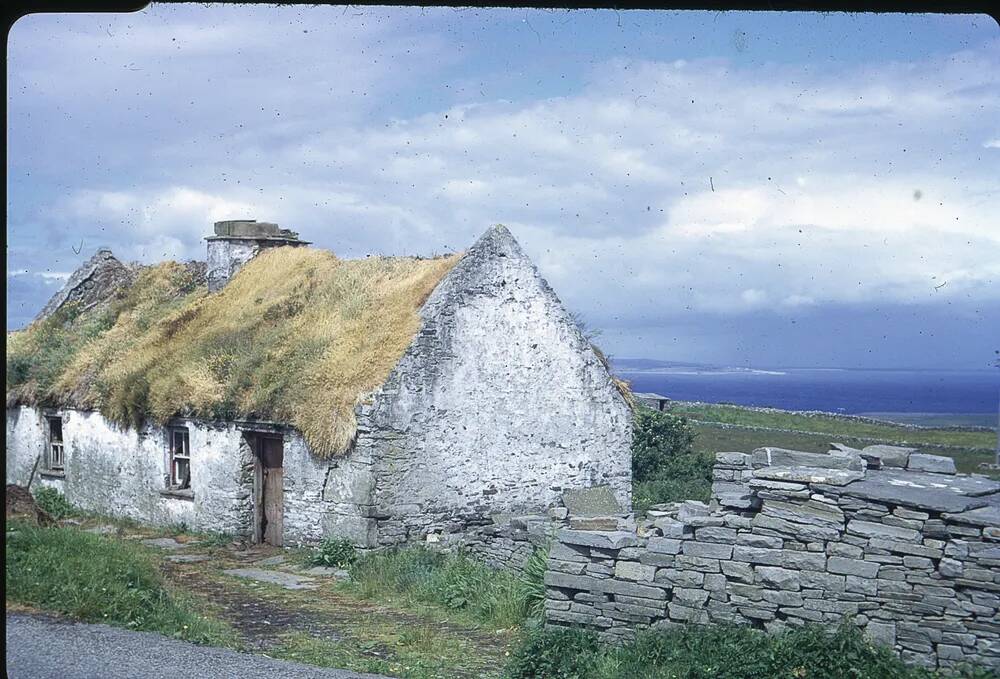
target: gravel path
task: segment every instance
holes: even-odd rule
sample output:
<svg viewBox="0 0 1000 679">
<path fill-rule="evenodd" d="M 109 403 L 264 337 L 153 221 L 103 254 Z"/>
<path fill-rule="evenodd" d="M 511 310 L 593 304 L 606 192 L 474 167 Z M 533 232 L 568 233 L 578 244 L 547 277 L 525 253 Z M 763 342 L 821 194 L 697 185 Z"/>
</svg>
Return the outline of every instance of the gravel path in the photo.
<svg viewBox="0 0 1000 679">
<path fill-rule="evenodd" d="M 387 679 L 379 676 L 311 666 L 216 648 L 195 645 L 153 633 L 124 630 L 104 625 L 76 623 L 40 615 L 6 614 L 6 667 L 8 679 L 131 679 L 140 677 L 150 679 L 176 679 L 183 677 L 250 679 L 267 678 L 300 679 Z"/>
</svg>

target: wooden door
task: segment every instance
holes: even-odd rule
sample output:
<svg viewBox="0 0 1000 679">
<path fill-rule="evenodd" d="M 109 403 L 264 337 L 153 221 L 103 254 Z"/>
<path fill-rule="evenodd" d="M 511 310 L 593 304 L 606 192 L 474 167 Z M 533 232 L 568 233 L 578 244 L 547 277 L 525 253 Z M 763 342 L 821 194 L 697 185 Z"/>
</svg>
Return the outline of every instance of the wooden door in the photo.
<svg viewBox="0 0 1000 679">
<path fill-rule="evenodd" d="M 282 546 L 283 508 L 283 442 L 280 437 L 266 436 L 258 436 L 258 457 L 260 490 L 257 495 L 259 508 L 256 514 L 259 518 L 258 536 L 260 542 L 278 546 Z"/>
</svg>

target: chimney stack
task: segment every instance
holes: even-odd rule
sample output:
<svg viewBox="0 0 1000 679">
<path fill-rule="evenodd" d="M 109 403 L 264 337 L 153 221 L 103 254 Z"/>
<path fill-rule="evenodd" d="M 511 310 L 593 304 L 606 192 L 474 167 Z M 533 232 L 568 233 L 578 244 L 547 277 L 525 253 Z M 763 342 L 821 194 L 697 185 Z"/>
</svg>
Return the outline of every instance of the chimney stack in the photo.
<svg viewBox="0 0 1000 679">
<path fill-rule="evenodd" d="M 209 292 L 214 292 L 222 288 L 239 269 L 264 249 L 285 246 L 303 246 L 311 244 L 298 238 L 298 234 L 288 229 L 280 228 L 277 224 L 252 220 L 228 220 L 214 223 L 214 235 L 206 237 L 207 245 L 207 276 Z"/>
</svg>

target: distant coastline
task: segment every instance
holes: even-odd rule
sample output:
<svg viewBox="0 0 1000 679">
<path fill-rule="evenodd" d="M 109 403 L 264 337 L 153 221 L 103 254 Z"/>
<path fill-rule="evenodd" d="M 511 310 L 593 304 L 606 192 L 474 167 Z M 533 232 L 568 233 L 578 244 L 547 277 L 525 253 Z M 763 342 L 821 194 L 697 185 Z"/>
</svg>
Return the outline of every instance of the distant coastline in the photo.
<svg viewBox="0 0 1000 679">
<path fill-rule="evenodd" d="M 935 370 L 751 367 L 718 366 L 647 359 L 611 359 L 615 373 L 630 382 L 634 391 L 658 393 L 675 400 L 719 403 L 804 412 L 822 412 L 837 415 L 852 415 L 920 426 L 954 426 L 995 427 L 1000 396 L 1000 370 Z"/>
</svg>

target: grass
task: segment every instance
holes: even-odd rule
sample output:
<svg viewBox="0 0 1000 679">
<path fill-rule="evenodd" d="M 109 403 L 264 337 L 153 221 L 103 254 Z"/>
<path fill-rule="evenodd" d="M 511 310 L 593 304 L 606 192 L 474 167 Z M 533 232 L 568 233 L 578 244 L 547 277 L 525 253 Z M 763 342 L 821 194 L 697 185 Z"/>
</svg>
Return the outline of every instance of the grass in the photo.
<svg viewBox="0 0 1000 679">
<path fill-rule="evenodd" d="M 749 409 L 731 405 L 675 402 L 670 409 L 671 414 L 684 416 L 692 420 L 752 427 L 789 430 L 819 434 L 836 438 L 868 439 L 917 447 L 926 446 L 946 446 L 988 452 L 995 449 L 997 435 L 993 432 L 942 428 L 911 428 L 888 423 L 876 423 L 833 415 L 812 415 L 792 411 L 770 410 L 765 411 Z"/>
<path fill-rule="evenodd" d="M 774 446 L 810 452 L 826 453 L 832 440 L 856 447 L 862 447 L 873 444 L 873 440 L 862 440 L 848 436 L 838 436 L 822 433 L 818 434 L 794 432 L 764 431 L 732 426 L 724 427 L 712 422 L 690 420 L 696 435 L 693 449 L 707 454 L 719 451 L 732 451 L 749 452 L 761 446 Z M 925 453 L 949 456 L 955 459 L 958 471 L 965 473 L 983 473 L 996 476 L 997 472 L 984 471 L 977 466 L 981 463 L 994 461 L 996 453 L 948 446 L 919 445 L 920 450 Z M 882 440 L 888 444 L 892 440 Z"/>
<path fill-rule="evenodd" d="M 599 643 L 594 633 L 564 628 L 530 631 L 514 653 L 505 674 L 508 679 L 667 679 L 759 679 L 767 677 L 786 677 L 794 679 L 924 679 L 941 675 L 925 670 L 906 666 L 887 648 L 870 644 L 857 628 L 848 623 L 833 632 L 810 624 L 772 635 L 745 627 L 711 626 L 687 626 L 670 630 L 640 632 L 634 642 L 619 646 L 607 646 Z M 968 671 L 961 676 L 980 677 L 996 676 L 985 669 Z"/>
<path fill-rule="evenodd" d="M 668 414 L 642 409 L 637 412 L 635 439 L 633 445 L 633 508 L 641 514 L 654 504 L 686 500 L 709 501 L 711 493 L 711 470 L 716 452 L 724 451 L 750 452 L 759 447 L 771 446 L 818 453 L 827 453 L 833 441 L 860 448 L 876 443 L 898 444 L 916 447 L 925 453 L 953 457 L 959 472 L 983 474 L 1000 479 L 1000 471 L 980 468 L 980 463 L 995 461 L 995 433 L 984 431 L 938 428 L 915 429 L 888 423 L 871 423 L 853 418 L 775 410 L 760 411 L 732 405 L 674 402 Z M 679 433 L 678 429 L 688 429 L 694 434 L 693 441 Z M 648 458 L 649 470 L 634 463 Z M 653 455 L 642 447 L 653 449 Z"/>
<path fill-rule="evenodd" d="M 540 603 L 543 592 L 540 584 L 545 557 L 536 555 L 529 564 L 528 574 L 524 576 L 505 570 L 494 570 L 462 554 L 444 554 L 421 547 L 407 547 L 396 550 L 369 554 L 359 557 L 350 567 L 351 580 L 349 587 L 360 596 L 370 599 L 384 599 L 388 596 L 405 605 L 429 605 L 447 610 L 458 618 L 495 628 L 508 628 L 522 624 L 533 614 L 540 612 Z"/>
<path fill-rule="evenodd" d="M 85 622 L 100 622 L 133 629 L 152 631 L 198 643 L 224 645 L 231 641 L 229 630 L 219 622 L 196 613 L 192 602 L 179 593 L 169 591 L 150 556 L 143 548 L 66 527 L 41 528 L 22 522 L 11 523 L 6 539 L 5 587 L 7 600 L 30 607 L 64 614 Z"/>
<path fill-rule="evenodd" d="M 499 675 L 499 668 L 482 662 L 480 646 L 432 623 L 386 625 L 373 621 L 353 630 L 351 640 L 322 639 L 305 633 L 293 633 L 284 637 L 282 644 L 269 653 L 274 657 L 319 666 L 404 677 L 408 679 L 439 679 L 459 677 L 479 678 Z"/>
<path fill-rule="evenodd" d="M 131 288 L 111 304 L 83 314 L 69 308 L 22 331 L 7 334 L 7 402 L 64 405 L 97 410 L 116 423 L 131 426 L 147 418 L 161 423 L 177 414 L 223 420 L 241 416 L 289 422 L 300 430 L 316 454 L 326 458 L 343 452 L 355 435 L 354 409 L 359 399 L 383 383 L 419 328 L 419 309 L 440 280 L 457 263 L 459 255 L 431 259 L 379 258 L 340 260 L 327 251 L 302 248 L 276 248 L 256 256 L 220 292 L 209 295 L 186 267 L 171 261 L 145 269 Z"/>
</svg>

